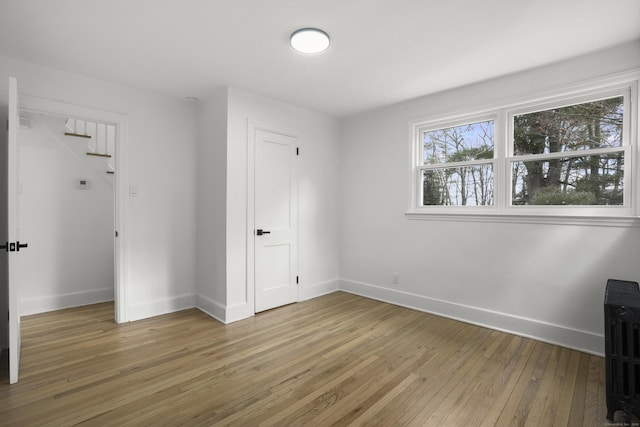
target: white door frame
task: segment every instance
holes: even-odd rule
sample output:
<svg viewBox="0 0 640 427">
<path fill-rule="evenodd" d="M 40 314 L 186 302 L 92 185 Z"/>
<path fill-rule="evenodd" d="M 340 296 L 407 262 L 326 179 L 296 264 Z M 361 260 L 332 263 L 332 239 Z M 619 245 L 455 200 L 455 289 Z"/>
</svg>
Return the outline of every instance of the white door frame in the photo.
<svg viewBox="0 0 640 427">
<path fill-rule="evenodd" d="M 247 272 L 247 287 L 246 291 L 247 299 L 247 303 L 251 309 L 251 313 L 255 313 L 255 236 L 254 232 L 255 228 L 255 135 L 257 130 L 261 130 L 286 136 L 297 138 L 299 148 L 302 143 L 299 134 L 293 131 L 267 124 L 249 120 L 247 128 L 247 173 L 248 177 L 247 184 L 247 223 L 246 238 L 247 264 L 246 268 Z M 300 237 L 301 233 L 300 202 L 300 198 L 298 193 L 296 210 L 298 210 L 297 233 L 297 243 L 298 253 L 297 255 L 298 271 L 301 271 Z M 301 294 L 300 290 L 302 281 L 300 281 L 297 291 L 297 296 L 296 301 L 301 301 Z M 294 177 L 299 182 L 299 168 L 298 175 Z"/>
<path fill-rule="evenodd" d="M 114 315 L 116 323 L 123 323 L 128 321 L 127 264 L 127 251 L 126 204 L 126 197 L 127 193 L 126 186 L 126 154 L 127 116 L 120 114 L 60 102 L 25 96 L 20 96 L 20 111 L 36 113 L 42 113 L 55 116 L 70 117 L 89 121 L 93 120 L 116 125 L 115 160 L 116 167 L 114 193 L 114 225 L 118 235 L 114 240 L 115 255 L 114 260 L 114 293 L 115 311 Z"/>
</svg>

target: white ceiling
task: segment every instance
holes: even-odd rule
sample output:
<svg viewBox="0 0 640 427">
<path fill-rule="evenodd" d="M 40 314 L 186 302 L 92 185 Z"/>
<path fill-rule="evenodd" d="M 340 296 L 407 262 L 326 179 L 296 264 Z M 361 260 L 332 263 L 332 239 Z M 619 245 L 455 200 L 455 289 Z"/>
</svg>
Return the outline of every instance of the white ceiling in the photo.
<svg viewBox="0 0 640 427">
<path fill-rule="evenodd" d="M 640 38 L 640 0 L 107 0 L 0 0 L 0 54 L 138 88 L 180 97 L 205 97 L 220 86 L 233 86 L 338 117 L 462 85 L 558 61 Z M 305 56 L 295 53 L 288 45 L 289 35 L 296 29 L 309 26 L 320 27 L 332 37 L 330 49 L 322 55 Z"/>
</svg>

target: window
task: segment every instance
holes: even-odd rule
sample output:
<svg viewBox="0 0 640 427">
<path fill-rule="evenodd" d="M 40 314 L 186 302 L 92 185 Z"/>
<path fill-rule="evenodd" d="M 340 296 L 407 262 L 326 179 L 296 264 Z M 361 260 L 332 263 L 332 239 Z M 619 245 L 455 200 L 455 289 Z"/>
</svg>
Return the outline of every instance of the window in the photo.
<svg viewBox="0 0 640 427">
<path fill-rule="evenodd" d="M 421 168 L 422 186 L 422 205 L 467 206 L 488 206 L 493 205 L 494 171 L 494 120 L 487 120 L 439 129 L 425 130 L 421 133 L 423 160 Z"/>
<path fill-rule="evenodd" d="M 413 206 L 409 213 L 448 214 L 610 216 L 635 216 L 637 207 L 633 195 L 639 194 L 631 180 L 637 175 L 631 148 L 637 146 L 636 123 L 631 122 L 638 117 L 630 112 L 632 92 L 637 97 L 636 85 L 628 83 L 600 90 L 557 97 L 543 101 L 500 108 L 480 114 L 413 124 Z"/>
<path fill-rule="evenodd" d="M 512 178 L 511 205 L 603 205 L 624 206 L 624 169 L 625 149 L 623 145 L 624 96 L 616 97 L 522 114 L 513 115 L 513 155 L 510 159 Z"/>
</svg>

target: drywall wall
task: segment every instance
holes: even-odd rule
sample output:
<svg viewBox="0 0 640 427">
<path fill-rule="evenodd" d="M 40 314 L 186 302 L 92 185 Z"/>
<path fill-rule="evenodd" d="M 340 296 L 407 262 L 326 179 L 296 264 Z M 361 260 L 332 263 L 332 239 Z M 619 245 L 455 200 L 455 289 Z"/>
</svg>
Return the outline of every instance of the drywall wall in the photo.
<svg viewBox="0 0 640 427">
<path fill-rule="evenodd" d="M 107 160 L 99 157 L 79 156 L 73 147 L 87 153 L 87 139 L 65 137 L 65 118 L 35 114 L 23 115 L 29 121 L 29 125 L 19 130 L 20 231 L 20 240 L 29 244 L 28 250 L 21 251 L 19 259 L 20 271 L 20 304 L 22 316 L 64 308 L 113 300 L 114 290 L 114 189 L 113 176 L 106 174 Z M 78 189 L 75 182 L 80 179 L 88 181 L 89 185 L 87 189 Z"/>
<path fill-rule="evenodd" d="M 588 79 L 640 68 L 640 43 L 636 42 L 538 69 L 412 100 L 347 118 L 342 123 L 340 225 L 341 289 L 553 342 L 595 353 L 603 353 L 603 296 L 607 277 L 640 281 L 640 228 L 567 225 L 490 223 L 449 221 L 413 221 L 404 216 L 410 199 L 410 162 L 409 123 L 413 120 L 471 110 L 534 95 Z M 392 285 L 393 272 L 399 273 L 399 284 Z"/>
<path fill-rule="evenodd" d="M 338 225 L 339 129 L 337 120 L 324 115 L 233 88 L 229 88 L 228 93 L 226 224 L 226 322 L 254 315 L 253 289 L 247 285 L 247 251 L 252 249 L 247 246 L 248 144 L 249 123 L 257 123 L 270 129 L 287 131 L 297 136 L 301 145 L 299 187 L 299 254 L 301 287 L 300 292 L 301 300 L 336 290 L 339 276 Z"/>
<path fill-rule="evenodd" d="M 197 305 L 200 309 L 221 320 L 225 319 L 227 289 L 226 288 L 226 208 L 227 186 L 227 89 L 223 88 L 206 99 L 199 100 L 197 107 L 198 112 L 197 193 Z"/>
<path fill-rule="evenodd" d="M 20 94 L 119 114 L 127 116 L 126 159 L 119 169 L 126 178 L 126 187 L 133 186 L 138 190 L 135 197 L 124 196 L 125 231 L 119 238 L 123 239 L 127 258 L 122 268 L 126 279 L 127 320 L 134 320 L 164 313 L 195 305 L 196 235 L 196 122 L 195 107 L 184 100 L 166 97 L 6 57 L 0 55 L 0 82 L 7 82 L 10 75 L 17 77 Z M 6 84 L 0 84 L 0 92 L 6 93 Z"/>
</svg>

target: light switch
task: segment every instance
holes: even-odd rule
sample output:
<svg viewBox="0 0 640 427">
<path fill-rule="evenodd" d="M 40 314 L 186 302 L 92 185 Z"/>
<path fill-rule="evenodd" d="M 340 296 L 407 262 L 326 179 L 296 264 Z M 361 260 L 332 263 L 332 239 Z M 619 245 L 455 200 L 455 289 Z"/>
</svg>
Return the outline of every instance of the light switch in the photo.
<svg viewBox="0 0 640 427">
<path fill-rule="evenodd" d="M 130 197 L 137 197 L 138 195 L 138 190 L 136 185 L 130 185 L 129 192 Z"/>
</svg>

